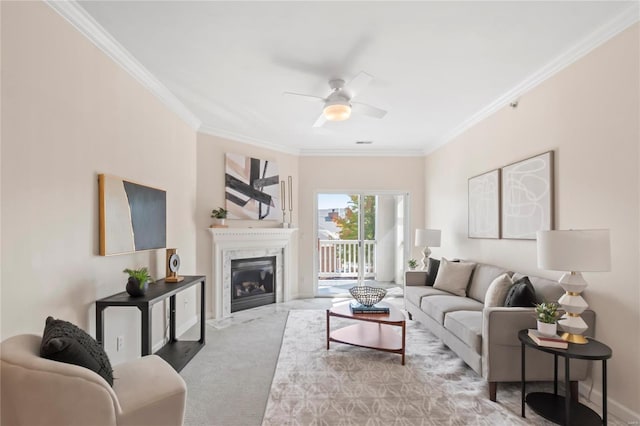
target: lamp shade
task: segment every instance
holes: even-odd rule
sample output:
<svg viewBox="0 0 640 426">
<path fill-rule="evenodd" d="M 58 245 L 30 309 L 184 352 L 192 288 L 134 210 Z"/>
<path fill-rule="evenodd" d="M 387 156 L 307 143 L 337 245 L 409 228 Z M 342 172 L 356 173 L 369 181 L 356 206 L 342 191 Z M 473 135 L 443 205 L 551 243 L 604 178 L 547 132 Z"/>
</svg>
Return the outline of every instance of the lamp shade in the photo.
<svg viewBox="0 0 640 426">
<path fill-rule="evenodd" d="M 433 229 L 416 229 L 415 234 L 415 246 L 420 247 L 440 247 L 441 241 L 441 231 Z"/>
<path fill-rule="evenodd" d="M 608 228 L 598 230 L 571 230 L 537 231 L 537 251 L 538 267 L 542 269 L 562 271 L 589 272 L 610 271 L 610 237 Z"/>
</svg>

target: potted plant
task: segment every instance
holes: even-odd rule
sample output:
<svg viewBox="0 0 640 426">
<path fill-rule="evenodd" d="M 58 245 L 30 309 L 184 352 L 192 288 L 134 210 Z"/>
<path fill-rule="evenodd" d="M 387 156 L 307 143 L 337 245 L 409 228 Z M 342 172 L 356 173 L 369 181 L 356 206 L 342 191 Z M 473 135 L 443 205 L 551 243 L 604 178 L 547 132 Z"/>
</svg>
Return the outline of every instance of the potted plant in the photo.
<svg viewBox="0 0 640 426">
<path fill-rule="evenodd" d="M 556 321 L 558 316 L 558 304 L 555 302 L 543 302 L 535 305 L 536 316 L 537 320 L 537 329 L 542 334 L 551 336 L 557 334 L 557 325 Z"/>
<path fill-rule="evenodd" d="M 126 286 L 126 290 L 130 296 L 135 297 L 141 297 L 145 294 L 149 284 L 153 279 L 148 271 L 147 267 L 143 267 L 138 269 L 124 269 L 123 272 L 129 274 L 129 278 Z"/>
<path fill-rule="evenodd" d="M 416 259 L 409 259 L 408 261 L 408 265 L 410 269 L 411 270 L 415 270 L 418 265 L 418 263 Z"/>
<path fill-rule="evenodd" d="M 214 225 L 225 225 L 227 215 L 228 211 L 225 209 L 221 207 L 217 209 L 212 210 L 212 212 L 211 217 L 214 218 Z"/>
</svg>

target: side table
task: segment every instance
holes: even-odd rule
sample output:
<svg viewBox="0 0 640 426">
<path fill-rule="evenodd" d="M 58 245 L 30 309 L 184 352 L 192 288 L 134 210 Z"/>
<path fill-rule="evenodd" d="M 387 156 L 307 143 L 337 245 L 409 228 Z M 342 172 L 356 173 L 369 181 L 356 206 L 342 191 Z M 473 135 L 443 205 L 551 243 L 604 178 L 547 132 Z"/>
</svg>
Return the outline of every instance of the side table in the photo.
<svg viewBox="0 0 640 426">
<path fill-rule="evenodd" d="M 169 328 L 170 337 L 167 343 L 155 353 L 171 365 L 178 373 L 205 344 L 205 276 L 184 276 L 184 281 L 177 283 L 166 283 L 164 279 L 159 280 L 149 286 L 145 295 L 141 297 L 132 297 L 125 291 L 96 301 L 96 340 L 103 346 L 104 325 L 103 318 L 104 310 L 109 307 L 126 306 L 139 308 L 141 314 L 141 356 L 151 354 L 152 344 L 151 328 L 152 324 L 152 309 L 153 305 L 168 298 L 170 303 Z M 176 337 L 176 293 L 200 283 L 200 308 L 201 312 L 200 325 L 200 339 L 196 341 L 179 341 Z"/>
<path fill-rule="evenodd" d="M 519 330 L 518 337 L 521 343 L 521 416 L 525 418 L 525 402 L 530 406 L 532 410 L 546 419 L 558 424 L 569 425 L 592 425 L 607 424 L 607 383 L 606 360 L 612 357 L 612 350 L 606 345 L 594 339 L 589 338 L 587 344 L 579 344 L 569 343 L 567 349 L 561 349 L 539 346 L 528 337 L 528 329 Z M 602 418 L 594 411 L 571 396 L 570 375 L 570 359 L 597 360 L 602 360 Z M 554 355 L 554 393 L 536 392 L 526 394 L 525 388 L 526 384 L 525 375 L 525 346 Z M 558 395 L 558 356 L 565 358 L 565 397 Z"/>
</svg>

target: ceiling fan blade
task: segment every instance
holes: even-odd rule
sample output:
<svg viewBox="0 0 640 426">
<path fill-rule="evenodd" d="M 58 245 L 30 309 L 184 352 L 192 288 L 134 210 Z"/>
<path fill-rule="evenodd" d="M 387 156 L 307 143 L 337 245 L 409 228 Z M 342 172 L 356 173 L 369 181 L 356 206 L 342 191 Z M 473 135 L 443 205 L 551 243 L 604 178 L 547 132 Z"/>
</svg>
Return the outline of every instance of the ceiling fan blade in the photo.
<svg viewBox="0 0 640 426">
<path fill-rule="evenodd" d="M 314 102 L 315 101 L 325 101 L 325 98 L 324 98 L 317 96 L 312 95 L 302 94 L 291 92 L 283 92 L 283 95 L 288 96 L 294 96 L 302 99 L 305 100 Z"/>
<path fill-rule="evenodd" d="M 352 109 L 357 113 L 365 115 L 376 118 L 382 118 L 386 115 L 387 111 L 381 109 L 367 104 L 356 102 L 352 102 Z"/>
<path fill-rule="evenodd" d="M 327 120 L 324 115 L 324 113 L 321 113 L 317 120 L 315 122 L 312 127 L 317 128 L 321 127 L 325 124 Z"/>
<path fill-rule="evenodd" d="M 346 89 L 350 92 L 352 99 L 359 94 L 361 90 L 365 88 L 373 80 L 373 76 L 363 71 L 362 71 L 357 75 L 346 85 Z"/>
</svg>

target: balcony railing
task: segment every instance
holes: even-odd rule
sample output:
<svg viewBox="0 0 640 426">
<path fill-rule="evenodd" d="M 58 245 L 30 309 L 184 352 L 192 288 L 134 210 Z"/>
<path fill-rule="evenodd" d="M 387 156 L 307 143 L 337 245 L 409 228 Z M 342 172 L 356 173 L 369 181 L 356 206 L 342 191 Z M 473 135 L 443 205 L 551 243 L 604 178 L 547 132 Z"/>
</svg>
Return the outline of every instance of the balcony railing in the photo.
<svg viewBox="0 0 640 426">
<path fill-rule="evenodd" d="M 361 248 L 356 240 L 318 240 L 319 256 L 319 278 L 323 279 L 332 278 L 358 278 L 359 254 L 364 255 L 364 278 L 371 279 L 375 279 L 375 254 L 376 244 L 375 240 L 364 240 Z"/>
</svg>

